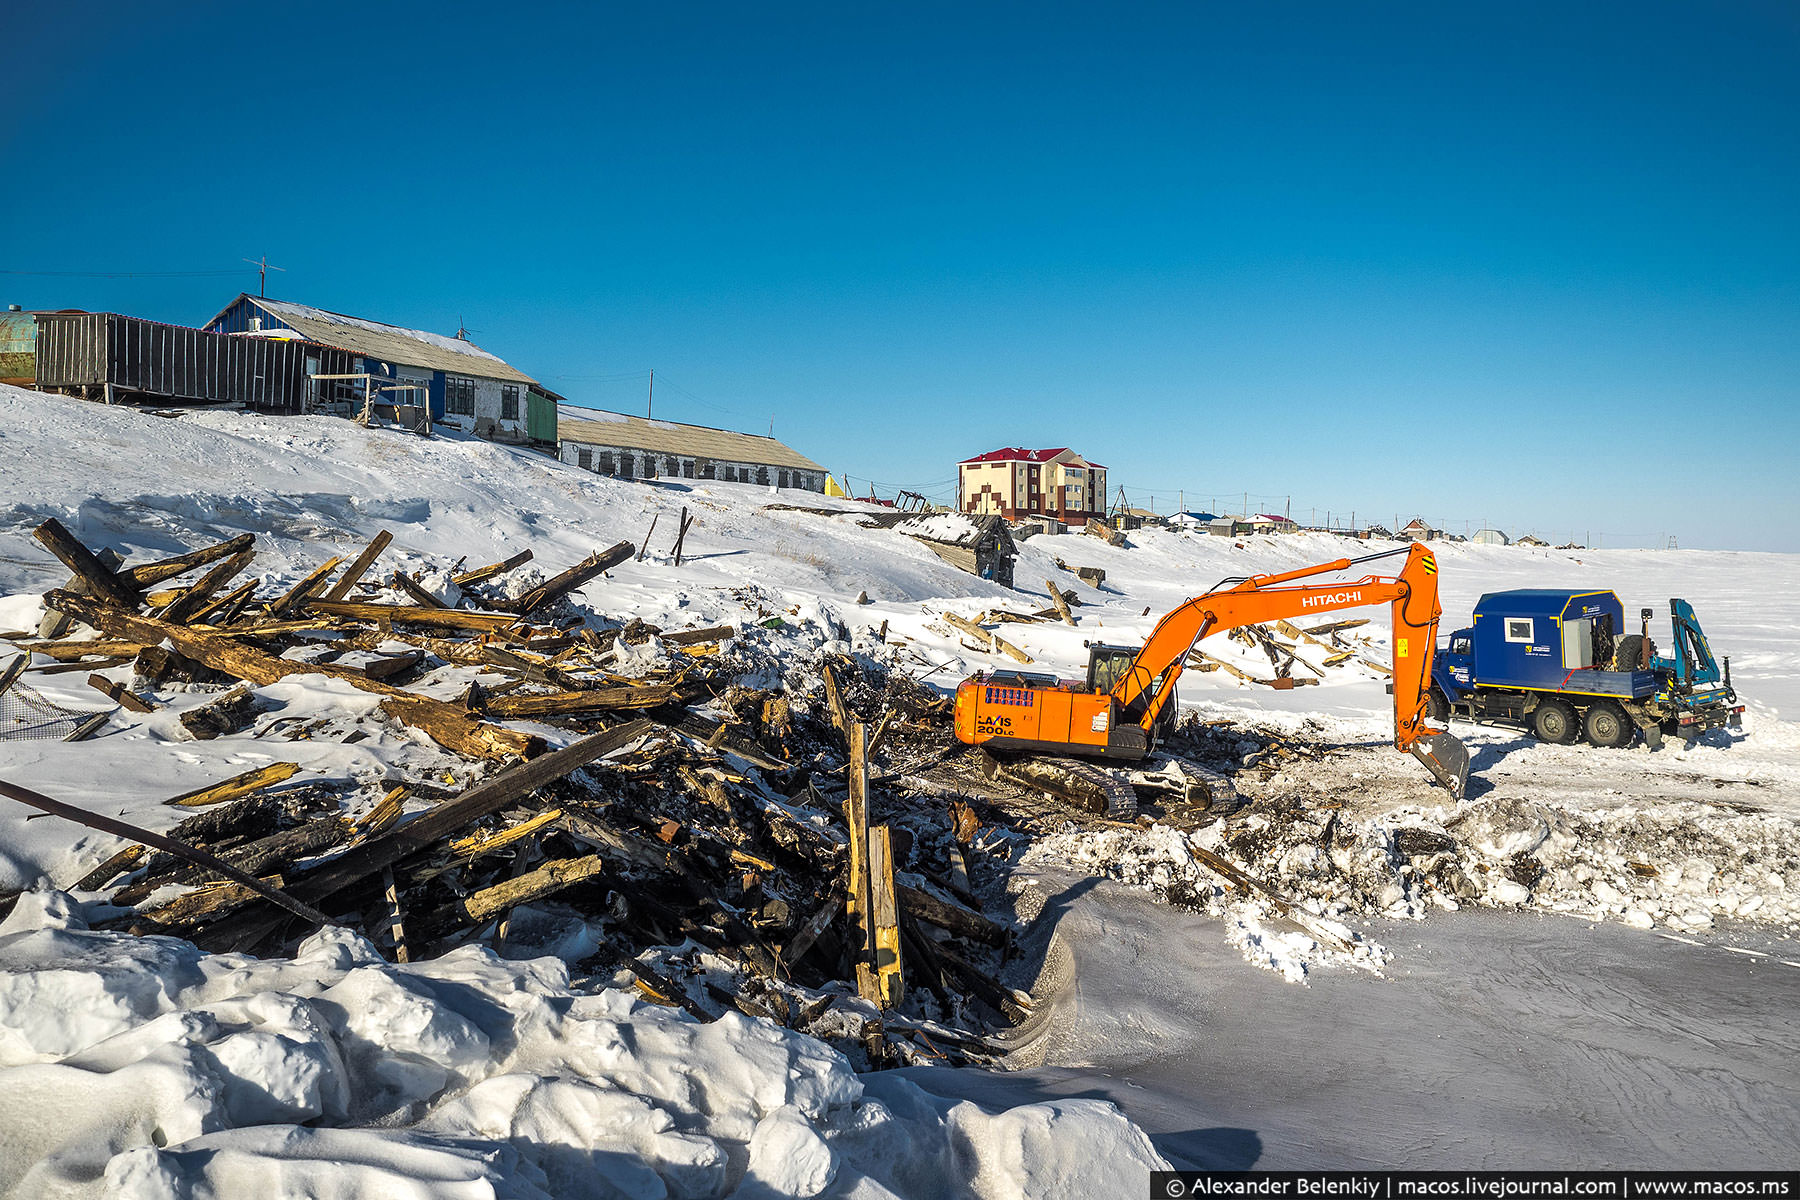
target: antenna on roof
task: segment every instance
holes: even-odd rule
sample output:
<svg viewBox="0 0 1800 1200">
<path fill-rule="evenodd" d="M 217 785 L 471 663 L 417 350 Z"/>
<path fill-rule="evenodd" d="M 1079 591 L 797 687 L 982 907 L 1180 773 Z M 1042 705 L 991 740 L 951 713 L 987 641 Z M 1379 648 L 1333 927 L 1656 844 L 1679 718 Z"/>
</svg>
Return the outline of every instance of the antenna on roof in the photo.
<svg viewBox="0 0 1800 1200">
<path fill-rule="evenodd" d="M 469 334 L 472 332 L 480 332 L 468 330 L 463 323 L 463 319 L 460 313 L 458 328 L 454 336 L 458 340 L 469 341 Z"/>
<path fill-rule="evenodd" d="M 259 266 L 259 297 L 266 298 L 266 274 L 268 270 L 275 270 L 279 272 L 285 272 L 285 268 L 275 267 L 268 264 L 265 255 L 256 260 L 242 259 L 249 264 Z"/>
</svg>

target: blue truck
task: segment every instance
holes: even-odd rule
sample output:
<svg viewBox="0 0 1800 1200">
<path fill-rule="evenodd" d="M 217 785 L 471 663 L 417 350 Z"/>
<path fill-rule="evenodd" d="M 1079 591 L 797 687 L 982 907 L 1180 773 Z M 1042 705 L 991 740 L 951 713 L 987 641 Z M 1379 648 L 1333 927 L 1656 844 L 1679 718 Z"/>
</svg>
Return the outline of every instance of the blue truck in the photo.
<svg viewBox="0 0 1800 1200">
<path fill-rule="evenodd" d="M 1522 589 L 1484 594 L 1476 606 L 1473 626 L 1453 632 L 1434 656 L 1429 714 L 1439 721 L 1454 717 L 1527 728 L 1545 742 L 1567 744 L 1581 737 L 1598 747 L 1628 747 L 1640 733 L 1651 750 L 1660 746 L 1665 736 L 1680 736 L 1691 743 L 1709 729 L 1741 726 L 1742 708 L 1731 685 L 1729 659 L 1716 660 L 1691 606 L 1683 599 L 1671 599 L 1672 654 L 1659 657 L 1650 636 L 1651 609 L 1641 609 L 1641 631 L 1627 633 L 1623 606 L 1613 591 Z"/>
</svg>

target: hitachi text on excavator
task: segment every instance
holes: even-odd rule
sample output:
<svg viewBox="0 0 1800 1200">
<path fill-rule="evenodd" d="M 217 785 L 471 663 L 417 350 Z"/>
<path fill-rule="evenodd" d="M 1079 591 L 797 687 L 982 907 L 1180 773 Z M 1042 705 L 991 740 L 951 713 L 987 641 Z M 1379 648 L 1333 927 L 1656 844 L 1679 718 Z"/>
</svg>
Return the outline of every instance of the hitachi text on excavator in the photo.
<svg viewBox="0 0 1800 1200">
<path fill-rule="evenodd" d="M 1440 612 L 1435 558 L 1416 542 L 1407 549 L 1329 562 L 1285 572 L 1223 581 L 1213 590 L 1190 599 L 1165 616 L 1141 648 L 1092 645 L 1086 680 L 1064 681 L 1045 674 L 1011 671 L 976 674 L 959 684 L 955 705 L 955 732 L 961 742 L 994 750 L 1137 761 L 1149 755 L 1176 717 L 1175 686 L 1190 650 L 1203 637 L 1246 625 L 1365 605 L 1390 603 L 1393 623 L 1392 685 L 1397 749 L 1413 754 L 1447 790 L 1460 799 L 1468 777 L 1469 754 L 1458 738 L 1427 724 L 1428 695 Z M 1350 583 L 1300 584 L 1296 582 L 1396 555 L 1406 555 L 1398 576 L 1369 575 Z"/>
</svg>

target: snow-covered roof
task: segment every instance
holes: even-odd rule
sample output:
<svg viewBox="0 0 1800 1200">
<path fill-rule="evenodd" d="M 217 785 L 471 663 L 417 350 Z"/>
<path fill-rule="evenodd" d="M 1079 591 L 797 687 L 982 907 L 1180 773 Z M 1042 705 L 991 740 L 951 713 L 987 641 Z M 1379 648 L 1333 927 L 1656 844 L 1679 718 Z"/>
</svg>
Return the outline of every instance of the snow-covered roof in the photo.
<svg viewBox="0 0 1800 1200">
<path fill-rule="evenodd" d="M 558 415 L 558 440 L 597 447 L 613 447 L 732 463 L 742 463 L 823 472 L 826 468 L 772 437 L 723 430 L 710 427 L 655 420 L 601 410 L 559 406 Z"/>
<path fill-rule="evenodd" d="M 536 382 L 494 355 L 462 339 L 345 315 L 296 303 L 260 297 L 249 297 L 246 292 L 238 297 L 285 324 L 306 339 L 393 364 L 528 384 Z M 233 305 L 228 305 L 208 325 L 217 324 Z"/>
</svg>

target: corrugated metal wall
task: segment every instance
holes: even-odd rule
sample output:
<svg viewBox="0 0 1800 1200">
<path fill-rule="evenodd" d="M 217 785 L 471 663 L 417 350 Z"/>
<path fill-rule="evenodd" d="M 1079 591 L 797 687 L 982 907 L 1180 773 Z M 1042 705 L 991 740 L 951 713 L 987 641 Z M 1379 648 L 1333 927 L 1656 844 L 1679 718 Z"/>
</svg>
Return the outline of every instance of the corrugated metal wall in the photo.
<svg viewBox="0 0 1800 1200">
<path fill-rule="evenodd" d="M 37 383 L 41 387 L 98 387 L 110 382 L 118 391 L 161 400 L 241 403 L 259 411 L 283 414 L 303 413 L 309 393 L 308 357 L 318 359 L 318 373 L 335 374 L 352 372 L 352 356 L 340 350 L 293 341 L 223 335 L 112 314 L 39 314 L 38 321 Z"/>
</svg>

